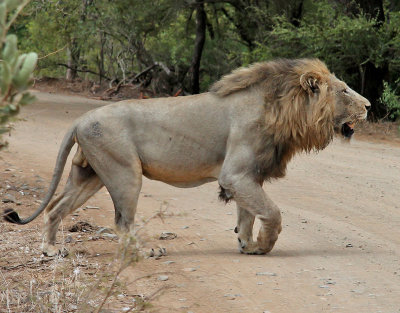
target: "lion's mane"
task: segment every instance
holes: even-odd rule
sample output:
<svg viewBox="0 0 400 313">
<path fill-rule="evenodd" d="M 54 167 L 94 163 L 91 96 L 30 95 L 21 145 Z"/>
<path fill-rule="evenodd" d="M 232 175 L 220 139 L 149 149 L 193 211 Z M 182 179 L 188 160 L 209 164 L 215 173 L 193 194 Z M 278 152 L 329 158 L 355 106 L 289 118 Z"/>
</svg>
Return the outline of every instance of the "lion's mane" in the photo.
<svg viewBox="0 0 400 313">
<path fill-rule="evenodd" d="M 284 177 L 287 164 L 297 151 L 317 151 L 325 148 L 333 140 L 334 130 L 334 100 L 329 83 L 331 74 L 324 63 L 317 59 L 302 59 L 294 60 L 280 59 L 275 61 L 254 64 L 250 67 L 238 69 L 225 76 L 211 87 L 210 91 L 220 97 L 234 97 L 239 92 L 245 92 L 255 88 L 254 92 L 261 91 L 264 97 L 264 115 L 253 126 L 254 138 L 248 138 L 253 145 L 256 152 L 256 161 L 253 169 L 261 182 L 267 179 Z M 312 86 L 317 86 L 316 90 L 312 90 Z"/>
</svg>

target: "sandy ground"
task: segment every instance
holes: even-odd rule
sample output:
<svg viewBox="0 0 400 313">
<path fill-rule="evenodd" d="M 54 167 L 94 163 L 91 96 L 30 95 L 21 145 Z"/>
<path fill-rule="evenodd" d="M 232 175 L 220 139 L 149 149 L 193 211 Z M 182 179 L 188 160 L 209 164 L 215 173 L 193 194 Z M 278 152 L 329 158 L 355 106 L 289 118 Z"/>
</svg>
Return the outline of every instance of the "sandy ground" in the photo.
<svg viewBox="0 0 400 313">
<path fill-rule="evenodd" d="M 236 210 L 234 204 L 225 205 L 217 200 L 218 184 L 212 183 L 190 189 L 180 189 L 145 179 L 139 203 L 137 219 L 138 223 L 155 214 L 161 208 L 167 208 L 164 220 L 152 219 L 140 233 L 146 248 L 164 246 L 169 254 L 157 260 L 153 258 L 145 259 L 124 271 L 122 276 L 129 292 L 137 294 L 150 294 L 161 287 L 165 287 L 153 301 L 152 312 L 300 312 L 386 312 L 400 312 L 400 148 L 394 145 L 359 141 L 356 137 L 349 145 L 336 140 L 325 150 L 317 154 L 299 155 L 289 165 L 287 178 L 265 184 L 265 190 L 282 210 L 283 230 L 272 252 L 264 256 L 241 255 L 236 248 L 237 240 L 233 230 L 236 224 Z M 34 177 L 42 177 L 44 187 L 50 180 L 58 147 L 65 131 L 74 119 L 86 111 L 106 103 L 77 97 L 37 93 L 38 102 L 23 109 L 21 116 L 26 120 L 17 123 L 11 137 L 9 150 L 1 153 L 0 172 L 10 168 L 21 173 L 22 180 L 34 181 Z M 102 189 L 89 203 L 102 209 L 80 211 L 78 215 L 66 219 L 65 224 L 81 219 L 103 227 L 113 227 L 113 207 L 106 190 Z M 99 245 L 88 241 L 81 245 L 91 253 L 113 252 L 118 244 L 114 241 L 103 242 Z M 175 240 L 161 241 L 157 238 L 164 231 L 177 233 Z M 36 205 L 19 210 L 26 217 Z M 157 280 L 158 275 L 168 275 L 167 281 Z M 43 219 L 39 218 L 32 224 L 41 227 Z M 32 245 L 39 247 L 38 241 Z"/>
</svg>

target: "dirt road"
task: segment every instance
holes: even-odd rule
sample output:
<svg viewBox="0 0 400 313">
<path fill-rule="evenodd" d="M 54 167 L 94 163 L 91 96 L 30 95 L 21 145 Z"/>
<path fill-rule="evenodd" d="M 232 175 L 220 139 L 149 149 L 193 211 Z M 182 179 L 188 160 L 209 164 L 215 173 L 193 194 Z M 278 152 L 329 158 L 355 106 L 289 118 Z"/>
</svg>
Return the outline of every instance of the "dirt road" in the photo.
<svg viewBox="0 0 400 313">
<path fill-rule="evenodd" d="M 159 312 L 270 312 L 274 313 L 348 312 L 400 312 L 400 148 L 390 145 L 360 141 L 355 138 L 350 145 L 336 140 L 320 154 L 299 155 L 289 165 L 287 178 L 265 184 L 265 190 L 282 210 L 283 230 L 273 251 L 267 256 L 249 256 L 239 254 L 233 229 L 236 224 L 236 210 L 234 204 L 225 205 L 217 200 L 217 183 L 212 183 L 191 189 L 180 189 L 145 179 L 138 207 L 138 222 L 151 216 L 162 206 L 169 208 L 165 220 L 153 219 L 145 227 L 142 235 L 147 247 L 165 246 L 169 255 L 157 260 L 152 258 L 143 260 L 123 273 L 131 292 L 150 293 L 163 285 L 168 286 L 153 302 L 153 310 Z M 74 119 L 86 111 L 105 103 L 82 98 L 38 93 L 39 102 L 23 109 L 22 115 L 27 121 L 17 123 L 16 128 L 9 140 L 9 152 L 2 152 L 1 166 L 13 166 L 32 176 L 39 175 L 49 182 L 58 147 L 65 131 Z M 102 189 L 89 203 L 103 209 L 81 212 L 79 218 L 104 226 L 113 227 L 113 208 L 106 190 Z M 175 232 L 178 236 L 175 240 L 161 241 L 157 238 L 162 231 Z M 167 282 L 158 280 L 157 275 L 144 279 L 136 279 L 150 273 L 161 273 L 168 276 Z M 111 242 L 104 249 L 114 249 L 116 242 Z M 96 249 L 87 242 L 87 249 Z"/>
</svg>

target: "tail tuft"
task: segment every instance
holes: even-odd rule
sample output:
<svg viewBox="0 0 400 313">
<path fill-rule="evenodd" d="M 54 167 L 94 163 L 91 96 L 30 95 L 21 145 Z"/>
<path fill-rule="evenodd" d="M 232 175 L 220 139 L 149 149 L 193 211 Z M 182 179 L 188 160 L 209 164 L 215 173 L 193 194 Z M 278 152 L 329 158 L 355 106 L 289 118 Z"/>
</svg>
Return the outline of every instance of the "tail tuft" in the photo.
<svg viewBox="0 0 400 313">
<path fill-rule="evenodd" d="M 15 210 L 11 209 L 5 209 L 4 212 L 3 216 L 4 220 L 5 220 L 11 223 L 18 224 L 23 224 L 20 222 L 22 222 L 18 214 Z"/>
</svg>

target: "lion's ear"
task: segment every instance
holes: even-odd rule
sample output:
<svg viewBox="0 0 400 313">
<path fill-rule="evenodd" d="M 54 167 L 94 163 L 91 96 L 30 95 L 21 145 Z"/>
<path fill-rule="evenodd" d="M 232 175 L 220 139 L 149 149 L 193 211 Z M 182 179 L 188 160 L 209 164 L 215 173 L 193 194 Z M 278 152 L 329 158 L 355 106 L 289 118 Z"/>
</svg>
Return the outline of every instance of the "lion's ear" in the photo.
<svg viewBox="0 0 400 313">
<path fill-rule="evenodd" d="M 304 90 L 308 92 L 310 94 L 314 94 L 319 92 L 320 77 L 317 74 L 309 72 L 309 73 L 302 74 L 300 77 L 300 84 Z"/>
</svg>

